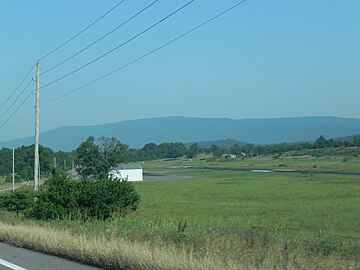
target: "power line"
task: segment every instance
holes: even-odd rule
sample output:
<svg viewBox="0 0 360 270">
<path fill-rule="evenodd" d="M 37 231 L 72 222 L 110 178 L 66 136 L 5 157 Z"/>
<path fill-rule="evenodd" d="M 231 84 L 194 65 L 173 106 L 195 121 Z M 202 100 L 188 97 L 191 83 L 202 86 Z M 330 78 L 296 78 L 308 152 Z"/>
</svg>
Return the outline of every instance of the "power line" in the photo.
<svg viewBox="0 0 360 270">
<path fill-rule="evenodd" d="M 32 78 L 28 83 L 23 89 L 22 91 L 15 99 L 5 111 L 0 117 L 0 119 L 2 119 L 12 107 L 20 98 L 25 91 L 29 86 L 32 81 Z"/>
<path fill-rule="evenodd" d="M 6 131 L 0 135 L 0 138 L 5 136 L 6 135 L 12 130 L 20 124 L 34 109 L 34 108 L 34 107 L 30 109 L 32 110 L 30 110 L 25 114 L 11 127 Z"/>
<path fill-rule="evenodd" d="M 87 30 L 102 19 L 110 13 L 115 9 L 126 0 L 122 0 L 117 4 L 93 22 L 82 30 L 66 41 L 48 53 L 39 59 L 38 61 L 40 61 L 44 59 L 52 54 L 61 48 L 74 39 Z"/>
<path fill-rule="evenodd" d="M 151 55 L 165 47 L 171 44 L 200 28 L 234 9 L 245 2 L 247 0 L 243 0 L 241 1 L 213 17 L 198 25 L 189 30 L 166 43 L 141 56 L 130 62 L 94 80 L 75 89 L 65 93 L 59 96 L 45 102 L 40 105 L 45 105 L 56 101 L 62 98 L 80 90 L 101 80 L 127 67 Z"/>
<path fill-rule="evenodd" d="M 77 72 L 95 62 L 108 55 L 123 46 L 140 36 L 166 20 L 180 11 L 190 4 L 196 0 L 191 0 L 184 5 L 177 9 L 154 24 L 137 34 L 131 38 L 112 49 L 111 50 L 96 58 L 86 64 L 59 78 L 48 83 L 41 87 L 42 89 L 59 81 Z"/>
<path fill-rule="evenodd" d="M 54 102 L 64 97 L 80 90 L 105 78 L 131 65 L 153 54 L 163 48 L 171 44 L 196 30 L 218 18 L 223 15 L 234 9 L 245 2 L 247 0 L 243 0 L 234 5 L 213 17 L 198 25 L 189 30 L 166 43 L 147 53 L 124 65 L 98 78 L 73 90 L 66 93 L 50 100 L 41 104 L 42 105 L 46 105 L 50 103 Z M 30 96 L 32 92 L 26 97 L 26 98 L 20 105 L 16 110 L 6 121 L 0 128 L 2 128 L 12 117 L 20 108 L 26 101 Z M 33 109 L 32 107 L 31 111 L 27 112 L 17 123 L 4 134 L 3 133 L 0 137 L 5 135 L 11 130 L 29 114 Z"/>
<path fill-rule="evenodd" d="M 128 19 L 124 22 L 117 26 L 113 29 L 92 43 L 76 53 L 57 64 L 56 65 L 41 73 L 40 75 L 43 75 L 58 67 L 67 62 L 78 55 L 85 51 L 97 43 L 117 30 L 135 18 L 148 9 L 157 2 L 160 0 L 155 0 L 144 8 Z"/>
<path fill-rule="evenodd" d="M 34 92 L 30 92 L 23 101 L 16 109 L 7 119 L 0 127 L 0 130 L 14 115 L 23 105 L 29 98 L 33 93 Z"/>
<path fill-rule="evenodd" d="M 8 97 L 0 106 L 0 109 L 6 104 L 15 93 L 20 87 L 29 75 L 33 70 L 35 66 L 34 64 L 29 71 L 23 79 L 19 84 Z"/>
<path fill-rule="evenodd" d="M 126 0 L 122 0 L 101 16 L 89 25 L 69 39 L 54 49 L 44 56 L 39 59 L 42 60 L 49 56 L 61 48 L 74 39 L 87 30 L 106 16 L 119 6 L 121 4 Z M 0 105 L 0 109 L 5 105 L 16 92 L 20 87 L 29 75 L 33 70 L 35 66 L 35 63 L 20 83 L 7 99 Z M 13 102 L 7 109 L 0 117 L 1 120 L 21 96 L 25 91 L 31 83 L 31 79 L 29 82 L 23 90 L 16 98 Z M 31 93 L 31 91 L 28 96 L 25 99 L 17 108 L 9 118 L 0 127 L 0 128 L 4 126 L 20 108 L 26 101 L 29 97 L 30 97 Z M 6 132 L 7 134 L 11 129 Z M 24 117 L 19 120 L 21 121 Z"/>
</svg>

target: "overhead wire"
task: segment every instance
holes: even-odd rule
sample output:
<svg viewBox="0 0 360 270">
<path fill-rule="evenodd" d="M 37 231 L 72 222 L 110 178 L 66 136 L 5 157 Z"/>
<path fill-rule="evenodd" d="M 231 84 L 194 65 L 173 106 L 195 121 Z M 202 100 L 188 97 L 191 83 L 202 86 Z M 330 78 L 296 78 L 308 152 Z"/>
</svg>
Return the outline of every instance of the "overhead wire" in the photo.
<svg viewBox="0 0 360 270">
<path fill-rule="evenodd" d="M 33 93 L 34 92 L 30 92 L 23 101 L 15 110 L 7 119 L 0 127 L 1 129 L 15 114 L 23 105 L 29 98 Z"/>
<path fill-rule="evenodd" d="M 6 98 L 4 102 L 0 105 L 0 109 L 5 105 L 16 92 L 27 78 L 33 70 L 35 66 L 35 63 L 31 68 L 26 75 L 19 84 L 8 97 L 9 98 Z"/>
<path fill-rule="evenodd" d="M 23 115 L 17 122 L 6 131 L 4 133 L 0 134 L 0 138 L 4 137 L 6 135 L 12 130 L 18 126 L 34 109 L 34 107 L 32 107 L 31 110 L 30 110 Z"/>
<path fill-rule="evenodd" d="M 87 30 L 98 22 L 113 11 L 124 2 L 126 0 L 122 0 L 119 2 L 109 10 L 102 15 L 97 19 L 82 30 L 67 40 L 39 59 L 38 61 L 42 60 L 46 58 L 67 44 L 73 40 Z M 0 109 L 7 103 L 20 87 L 29 75 L 33 70 L 36 65 L 34 64 L 24 78 L 16 88 L 9 96 L 0 106 Z M 30 84 L 32 82 L 30 81 L 23 90 L 17 97 L 13 102 L 7 109 L 0 117 L 0 119 L 2 119 L 15 103 L 17 101 L 18 101 L 21 96 L 25 91 Z M 29 93 L 29 94 L 23 102 L 17 108 L 13 113 L 0 127 L 1 128 L 7 123 L 20 108 L 30 96 L 32 92 Z"/>
<path fill-rule="evenodd" d="M 43 103 L 41 103 L 42 106 L 56 101 L 64 97 L 80 90 L 105 78 L 133 64 L 153 54 L 163 48 L 173 43 L 187 35 L 202 27 L 207 24 L 223 15 L 229 12 L 245 2 L 247 0 L 243 0 L 223 11 L 214 16 L 200 24 L 192 28 L 186 32 L 169 41 L 149 52 L 122 66 L 94 80 L 75 89 Z M 2 128 L 12 117 L 20 108 L 26 101 L 30 96 L 32 92 L 30 93 L 15 111 L 5 122 L 0 128 Z M 6 132 L 7 133 L 10 131 L 30 113 L 34 108 L 32 108 L 31 111 L 27 112 L 15 125 Z M 181 9 L 195 0 L 189 2 L 184 6 L 179 9 Z M 163 20 L 161 21 L 165 20 L 166 16 Z M 161 22 L 160 20 L 157 24 Z M 4 135 L 3 133 L 0 137 Z"/>
<path fill-rule="evenodd" d="M 207 24 L 213 21 L 223 15 L 229 12 L 237 7 L 247 1 L 248 0 L 243 0 L 223 11 L 214 16 L 200 24 L 192 28 L 184 33 L 169 41 L 147 53 L 124 65 L 98 78 L 73 90 L 67 92 L 61 95 L 47 101 L 41 104 L 41 105 L 45 105 L 56 101 L 62 98 L 78 91 L 99 81 L 135 63 L 151 55 L 165 47 L 171 44 L 193 32 Z"/>
<path fill-rule="evenodd" d="M 73 40 L 87 30 L 98 22 L 113 11 L 114 10 L 126 0 L 122 0 L 105 13 L 102 15 L 97 19 L 82 30 L 70 38 L 42 57 L 37 60 L 40 61 L 46 58 L 64 46 Z"/>
<path fill-rule="evenodd" d="M 23 89 L 21 92 L 8 107 L 5 111 L 0 117 L 0 121 L 3 118 L 12 107 L 20 98 L 29 86 L 30 84 L 33 80 L 31 79 L 28 83 Z M 32 93 L 31 91 L 30 93 Z"/>
<path fill-rule="evenodd" d="M 195 1 L 196 0 L 191 0 L 182 6 L 163 18 L 144 30 L 134 36 L 126 41 L 117 46 L 98 57 L 89 62 L 82 66 L 50 82 L 41 87 L 41 89 L 42 89 L 51 85 L 75 73 L 81 70 L 99 60 L 117 50 L 130 42 L 135 39 L 147 32 L 158 25 L 174 15 Z"/>
<path fill-rule="evenodd" d="M 40 74 L 41 75 L 43 75 L 51 71 L 67 62 L 75 57 L 88 49 L 94 45 L 120 28 L 135 18 L 148 9 L 152 6 L 157 2 L 160 0 L 156 0 L 152 2 L 144 8 L 136 13 L 136 14 L 132 16 L 128 19 L 105 34 L 87 46 L 69 57 L 50 68 Z"/>
</svg>

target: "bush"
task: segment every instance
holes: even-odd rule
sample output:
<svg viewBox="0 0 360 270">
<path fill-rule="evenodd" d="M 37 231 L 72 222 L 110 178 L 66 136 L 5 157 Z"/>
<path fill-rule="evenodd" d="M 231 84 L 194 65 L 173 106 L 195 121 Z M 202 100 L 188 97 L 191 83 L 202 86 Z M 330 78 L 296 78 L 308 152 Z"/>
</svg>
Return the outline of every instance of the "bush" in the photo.
<svg viewBox="0 0 360 270">
<path fill-rule="evenodd" d="M 28 213 L 29 216 L 36 219 L 63 219 L 71 215 L 77 207 L 76 197 L 77 192 L 75 183 L 71 182 L 67 180 L 57 182 L 57 181 L 52 182 L 47 186 L 43 186 L 39 192 L 35 202 L 33 206 Z"/>
<path fill-rule="evenodd" d="M 128 213 L 134 211 L 138 208 L 139 198 L 132 183 L 126 181 L 114 180 L 98 180 L 94 181 L 90 180 L 85 180 L 79 183 L 78 204 L 82 216 L 100 219 L 106 219 L 111 217 L 114 215 L 119 215 L 124 216 Z"/>
<path fill-rule="evenodd" d="M 128 213 L 136 210 L 139 202 L 139 196 L 136 192 L 133 184 L 127 181 L 113 180 L 92 180 L 72 181 L 68 179 L 67 175 L 55 170 L 52 174 L 52 178 L 47 186 L 42 187 L 36 201 L 31 209 L 28 213 L 30 217 L 37 219 L 108 219 L 115 215 L 119 215 L 124 216 Z"/>
<path fill-rule="evenodd" d="M 4 208 L 8 211 L 12 211 L 18 213 L 28 209 L 33 205 L 34 200 L 33 191 L 29 189 L 21 189 L 13 192 L 4 194 L 0 198 L 0 208 Z"/>
</svg>

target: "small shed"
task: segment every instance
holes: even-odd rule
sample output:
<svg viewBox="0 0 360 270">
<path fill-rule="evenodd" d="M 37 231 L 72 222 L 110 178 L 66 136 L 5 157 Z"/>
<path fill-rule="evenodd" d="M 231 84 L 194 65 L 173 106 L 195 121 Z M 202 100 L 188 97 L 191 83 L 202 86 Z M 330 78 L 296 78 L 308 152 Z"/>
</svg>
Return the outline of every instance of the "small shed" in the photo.
<svg viewBox="0 0 360 270">
<path fill-rule="evenodd" d="M 143 181 L 143 170 L 141 166 L 139 165 L 125 165 L 127 166 L 122 166 L 114 167 L 110 168 L 108 176 L 111 179 L 120 179 L 130 181 Z"/>
</svg>

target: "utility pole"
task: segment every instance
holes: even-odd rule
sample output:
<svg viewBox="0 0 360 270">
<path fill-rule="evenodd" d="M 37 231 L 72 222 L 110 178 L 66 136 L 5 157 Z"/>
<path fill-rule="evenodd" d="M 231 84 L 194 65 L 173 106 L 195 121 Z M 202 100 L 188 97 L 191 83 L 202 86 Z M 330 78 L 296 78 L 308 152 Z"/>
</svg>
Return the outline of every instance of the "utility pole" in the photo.
<svg viewBox="0 0 360 270">
<path fill-rule="evenodd" d="M 13 172 L 12 177 L 12 190 L 14 193 L 15 189 L 15 159 L 14 150 L 16 149 L 13 149 L 12 154 L 12 160 L 13 158 L 12 162 L 13 160 L 12 165 Z"/>
<path fill-rule="evenodd" d="M 40 104 L 39 100 L 40 96 L 40 69 L 39 62 L 37 62 L 36 67 L 36 83 L 35 104 L 35 148 L 34 169 L 34 191 L 38 191 L 39 185 L 39 110 Z"/>
</svg>

